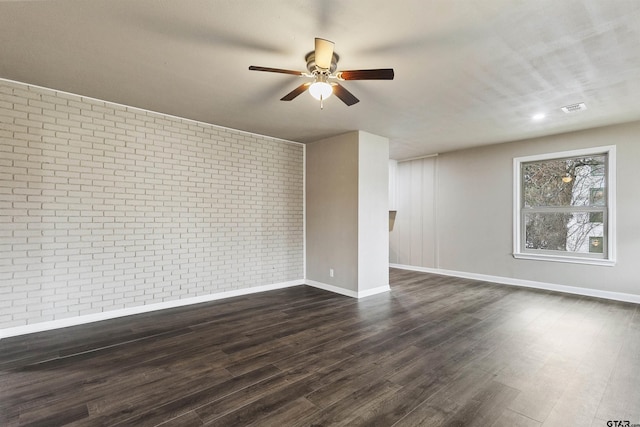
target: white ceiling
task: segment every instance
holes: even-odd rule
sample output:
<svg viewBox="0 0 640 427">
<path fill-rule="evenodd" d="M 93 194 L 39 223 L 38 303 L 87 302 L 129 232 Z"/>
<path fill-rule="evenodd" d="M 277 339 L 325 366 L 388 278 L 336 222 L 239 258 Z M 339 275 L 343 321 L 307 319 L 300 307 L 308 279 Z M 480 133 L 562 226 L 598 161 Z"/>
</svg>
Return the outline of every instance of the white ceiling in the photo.
<svg viewBox="0 0 640 427">
<path fill-rule="evenodd" d="M 640 0 L 323 0 L 176 0 L 170 1 L 58 0 L 54 1 L 0 1 L 0 77 L 16 80 L 238 129 L 301 142 L 308 142 L 357 129 L 390 138 L 392 158 L 402 159 L 485 144 L 515 140 L 640 119 Z M 278 99 L 303 82 L 298 76 L 248 71 L 249 65 L 305 70 L 304 55 L 313 49 L 314 36 L 334 40 L 340 69 L 395 68 L 394 81 L 349 81 L 342 84 L 362 101 L 349 108 L 333 97 L 326 101 L 324 110 L 306 93 L 287 103 Z M 559 107 L 584 101 L 589 110 L 568 116 Z M 546 119 L 533 123 L 532 114 L 546 112 Z"/>
</svg>

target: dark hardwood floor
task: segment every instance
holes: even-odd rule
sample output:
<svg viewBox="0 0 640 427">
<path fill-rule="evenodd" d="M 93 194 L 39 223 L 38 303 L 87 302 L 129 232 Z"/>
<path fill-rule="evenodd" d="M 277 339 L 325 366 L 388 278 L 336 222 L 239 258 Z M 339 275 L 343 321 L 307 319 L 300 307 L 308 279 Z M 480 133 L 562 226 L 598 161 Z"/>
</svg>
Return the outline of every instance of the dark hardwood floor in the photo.
<svg viewBox="0 0 640 427">
<path fill-rule="evenodd" d="M 609 419 L 640 423 L 640 309 L 636 305 L 391 269 L 392 292 L 357 300 L 308 287 L 299 287 L 0 340 L 0 425 L 5 426 L 326 426 L 330 425 L 369 426 L 606 426 Z"/>
</svg>

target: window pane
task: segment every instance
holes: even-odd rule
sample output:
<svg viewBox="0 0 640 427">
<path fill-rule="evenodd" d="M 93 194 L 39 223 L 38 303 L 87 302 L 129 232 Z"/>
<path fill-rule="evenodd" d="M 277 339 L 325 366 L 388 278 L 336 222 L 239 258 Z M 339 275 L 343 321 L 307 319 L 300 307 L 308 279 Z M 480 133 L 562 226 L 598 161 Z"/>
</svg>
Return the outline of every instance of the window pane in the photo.
<svg viewBox="0 0 640 427">
<path fill-rule="evenodd" d="M 525 213 L 525 249 L 547 250 L 580 253 L 603 253 L 604 237 L 604 227 L 602 222 L 593 222 L 594 212 L 582 212 L 564 213 L 551 212 L 547 213 Z M 599 213 L 601 219 L 604 213 Z"/>
<path fill-rule="evenodd" d="M 522 163 L 522 175 L 524 202 L 525 207 L 591 206 L 605 206 L 606 198 L 605 166 L 606 154 L 586 157 L 563 159 L 558 159 L 526 163 Z"/>
</svg>

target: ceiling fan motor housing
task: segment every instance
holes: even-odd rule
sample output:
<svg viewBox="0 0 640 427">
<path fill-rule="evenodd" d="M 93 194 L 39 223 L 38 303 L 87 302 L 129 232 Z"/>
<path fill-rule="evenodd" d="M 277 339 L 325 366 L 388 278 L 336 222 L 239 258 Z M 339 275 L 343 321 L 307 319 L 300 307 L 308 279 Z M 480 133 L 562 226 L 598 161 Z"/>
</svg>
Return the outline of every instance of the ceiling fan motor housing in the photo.
<svg viewBox="0 0 640 427">
<path fill-rule="evenodd" d="M 311 51 L 305 56 L 305 60 L 307 64 L 307 69 L 310 73 L 315 75 L 320 73 L 325 74 L 332 74 L 336 71 L 337 67 L 337 63 L 340 57 L 334 52 L 332 56 L 331 65 L 329 69 L 325 70 L 317 66 L 315 60 L 315 51 Z"/>
</svg>

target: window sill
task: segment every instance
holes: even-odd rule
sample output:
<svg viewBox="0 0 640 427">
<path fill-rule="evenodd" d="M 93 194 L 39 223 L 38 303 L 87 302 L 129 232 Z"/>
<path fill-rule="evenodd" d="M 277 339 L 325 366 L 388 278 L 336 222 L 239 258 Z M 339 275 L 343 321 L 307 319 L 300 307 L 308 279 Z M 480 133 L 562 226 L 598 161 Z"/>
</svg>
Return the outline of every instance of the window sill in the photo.
<svg viewBox="0 0 640 427">
<path fill-rule="evenodd" d="M 590 258 L 563 256 L 544 254 L 516 253 L 512 256 L 517 259 L 521 259 L 545 261 L 569 263 L 603 266 L 615 266 L 615 260 L 609 259 Z"/>
</svg>

